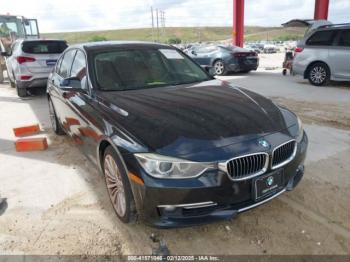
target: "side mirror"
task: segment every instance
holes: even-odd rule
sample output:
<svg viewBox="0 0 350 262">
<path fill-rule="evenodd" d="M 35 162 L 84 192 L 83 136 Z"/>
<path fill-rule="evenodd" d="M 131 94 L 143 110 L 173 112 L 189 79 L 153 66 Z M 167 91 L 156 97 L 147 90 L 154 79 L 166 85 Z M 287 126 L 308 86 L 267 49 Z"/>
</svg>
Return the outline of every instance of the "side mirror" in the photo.
<svg viewBox="0 0 350 262">
<path fill-rule="evenodd" d="M 191 53 L 196 56 L 198 54 L 193 50 L 192 49 Z"/>
</svg>

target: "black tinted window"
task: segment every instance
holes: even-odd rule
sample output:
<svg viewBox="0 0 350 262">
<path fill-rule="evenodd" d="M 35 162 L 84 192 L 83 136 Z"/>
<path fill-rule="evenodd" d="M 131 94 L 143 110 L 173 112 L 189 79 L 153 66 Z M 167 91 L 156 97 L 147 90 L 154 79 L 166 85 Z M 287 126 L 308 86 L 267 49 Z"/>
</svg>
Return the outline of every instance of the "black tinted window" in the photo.
<svg viewBox="0 0 350 262">
<path fill-rule="evenodd" d="M 350 47 L 350 30 L 345 30 L 341 31 L 341 32 L 338 44 L 340 46 L 345 46 Z"/>
<path fill-rule="evenodd" d="M 72 64 L 74 56 L 76 52 L 76 50 L 71 50 L 66 53 L 65 54 L 63 59 L 58 73 L 61 77 L 65 78 L 69 77 L 70 73 L 70 71 Z"/>
<path fill-rule="evenodd" d="M 30 41 L 28 42 L 23 42 L 22 47 L 23 52 L 27 53 L 38 54 L 54 54 L 61 53 L 67 48 L 67 44 L 63 41 Z"/>
<path fill-rule="evenodd" d="M 332 45 L 334 37 L 335 37 L 336 31 L 319 31 L 315 33 L 307 40 L 306 44 L 308 45 L 312 45 L 327 46 Z"/>
<path fill-rule="evenodd" d="M 96 80 L 102 90 L 111 90 L 120 91 L 125 90 L 150 88 L 163 86 L 184 84 L 208 80 L 208 76 L 199 66 L 177 51 L 172 49 L 141 49 L 139 50 L 128 50 L 122 51 L 116 50 L 108 51 L 96 54 L 94 60 L 94 64 Z"/>
</svg>

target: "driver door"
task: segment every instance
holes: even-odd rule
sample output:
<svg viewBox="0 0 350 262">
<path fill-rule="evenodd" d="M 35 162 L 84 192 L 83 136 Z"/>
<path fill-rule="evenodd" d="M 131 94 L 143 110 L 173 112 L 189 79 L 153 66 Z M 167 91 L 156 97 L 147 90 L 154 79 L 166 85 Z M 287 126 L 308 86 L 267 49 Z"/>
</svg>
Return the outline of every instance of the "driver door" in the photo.
<svg viewBox="0 0 350 262">
<path fill-rule="evenodd" d="M 62 56 L 57 62 L 55 70 L 49 78 L 48 83 L 48 89 L 50 89 L 50 97 L 53 103 L 54 108 L 57 116 L 63 127 L 66 132 L 70 134 L 69 128 L 66 123 L 67 111 L 66 99 L 64 97 L 67 92 L 61 88 L 61 83 L 65 78 L 69 77 L 74 57 L 75 57 L 76 51 L 75 49 L 70 49 L 62 55 Z"/>
<path fill-rule="evenodd" d="M 90 95 L 87 72 L 87 62 L 85 54 L 82 50 L 77 50 L 76 54 L 74 58 L 69 78 L 71 79 L 72 86 L 71 84 L 72 91 L 68 91 L 64 96 L 66 105 L 66 115 L 65 119 L 71 135 L 75 143 L 83 152 L 86 157 L 93 162 L 97 164 L 96 150 L 101 134 L 99 130 L 100 125 L 98 123 L 96 115 L 96 110 L 95 108 L 96 102 Z"/>
</svg>

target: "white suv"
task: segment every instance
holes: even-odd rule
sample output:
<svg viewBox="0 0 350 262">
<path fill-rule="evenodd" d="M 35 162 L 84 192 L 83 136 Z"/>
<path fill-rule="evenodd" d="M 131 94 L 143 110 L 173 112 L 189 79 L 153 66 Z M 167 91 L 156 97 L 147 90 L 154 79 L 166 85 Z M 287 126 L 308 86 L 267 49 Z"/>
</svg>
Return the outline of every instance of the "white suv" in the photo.
<svg viewBox="0 0 350 262">
<path fill-rule="evenodd" d="M 46 86 L 48 77 L 57 60 L 60 55 L 67 47 L 66 41 L 60 40 L 44 40 L 40 39 L 34 40 L 25 40 L 21 39 L 14 42 L 11 49 L 11 53 L 6 60 L 8 75 L 12 87 L 16 87 L 18 96 L 23 97 L 27 96 L 27 88 Z"/>
<path fill-rule="evenodd" d="M 293 63 L 293 73 L 301 75 L 310 82 L 310 83 L 317 86 L 326 85 L 330 80 L 339 81 L 350 81 L 350 24 L 343 24 L 339 25 L 325 25 L 321 26 L 307 34 L 303 40 L 298 43 L 298 47 L 294 50 L 296 54 Z"/>
</svg>

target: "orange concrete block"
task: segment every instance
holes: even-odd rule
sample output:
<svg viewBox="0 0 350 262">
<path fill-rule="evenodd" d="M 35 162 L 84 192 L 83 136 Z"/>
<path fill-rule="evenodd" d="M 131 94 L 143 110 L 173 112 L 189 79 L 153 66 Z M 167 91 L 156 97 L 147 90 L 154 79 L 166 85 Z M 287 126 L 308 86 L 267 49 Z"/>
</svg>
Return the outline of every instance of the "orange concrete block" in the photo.
<svg viewBox="0 0 350 262">
<path fill-rule="evenodd" d="M 34 151 L 39 151 L 46 150 L 48 147 L 47 139 L 45 138 L 30 138 L 26 139 L 18 139 L 15 143 L 17 152 Z"/>
<path fill-rule="evenodd" d="M 25 136 L 35 134 L 40 132 L 40 128 L 38 124 L 35 125 L 27 126 L 26 126 L 15 128 L 13 128 L 13 129 L 15 136 L 19 137 L 20 136 Z"/>
</svg>

